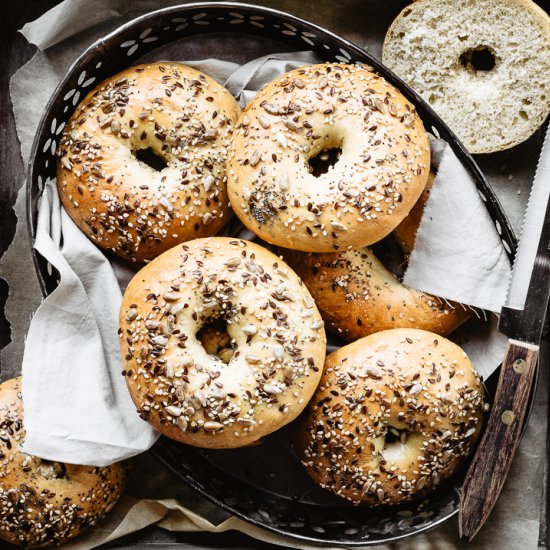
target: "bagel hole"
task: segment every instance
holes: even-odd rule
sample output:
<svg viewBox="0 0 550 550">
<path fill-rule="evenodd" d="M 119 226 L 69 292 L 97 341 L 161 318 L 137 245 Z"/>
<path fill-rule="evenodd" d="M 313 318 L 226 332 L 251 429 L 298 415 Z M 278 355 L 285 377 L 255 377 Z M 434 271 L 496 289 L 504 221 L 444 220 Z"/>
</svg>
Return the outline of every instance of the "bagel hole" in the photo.
<svg viewBox="0 0 550 550">
<path fill-rule="evenodd" d="M 317 155 L 309 159 L 308 163 L 310 172 L 313 176 L 317 177 L 328 172 L 338 161 L 343 150 L 339 147 L 331 148 L 324 149 Z"/>
<path fill-rule="evenodd" d="M 460 55 L 459 61 L 465 68 L 476 71 L 487 72 L 493 70 L 496 64 L 496 57 L 493 50 L 487 46 L 481 46 L 467 50 Z"/>
<path fill-rule="evenodd" d="M 162 157 L 158 155 L 150 148 L 144 149 L 139 149 L 133 152 L 134 156 L 138 161 L 142 162 L 151 168 L 156 171 L 161 171 L 167 167 L 167 163 Z"/>
<path fill-rule="evenodd" d="M 196 337 L 208 354 L 218 359 L 227 365 L 233 356 L 234 352 L 234 344 L 227 330 L 227 322 L 221 317 L 208 319 L 197 332 Z"/>
<path fill-rule="evenodd" d="M 402 460 L 404 449 L 410 443 L 409 437 L 413 435 L 408 429 L 400 429 L 393 426 L 388 426 L 381 452 L 382 457 L 387 461 L 393 463 L 398 463 Z"/>
<path fill-rule="evenodd" d="M 64 463 L 51 461 L 43 459 L 41 459 L 40 463 L 37 469 L 42 477 L 49 480 L 54 479 L 60 479 L 66 476 L 66 466 Z"/>
</svg>

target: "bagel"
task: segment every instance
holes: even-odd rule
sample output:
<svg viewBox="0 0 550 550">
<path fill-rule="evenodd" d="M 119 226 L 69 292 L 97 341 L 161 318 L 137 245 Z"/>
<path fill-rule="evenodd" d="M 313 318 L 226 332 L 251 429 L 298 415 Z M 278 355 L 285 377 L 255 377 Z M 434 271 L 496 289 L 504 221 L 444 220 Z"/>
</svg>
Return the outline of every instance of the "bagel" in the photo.
<svg viewBox="0 0 550 550">
<path fill-rule="evenodd" d="M 226 153 L 240 108 L 229 92 L 214 80 L 200 71 L 175 62 L 157 62 L 129 68 L 104 81 L 86 96 L 69 120 L 58 149 L 57 179 L 61 202 L 73 221 L 97 245 L 131 261 L 149 260 L 179 243 L 192 239 L 216 234 L 229 218 L 231 213 L 226 188 Z M 153 156 L 155 162 L 141 161 L 143 151 Z M 160 163 L 155 169 L 154 162 Z"/>
<path fill-rule="evenodd" d="M 43 460 L 24 453 L 19 449 L 25 437 L 21 391 L 21 378 L 17 377 L 0 384 L 0 539 L 10 543 L 30 548 L 61 544 L 75 537 L 88 526 L 93 525 L 114 506 L 121 494 L 125 483 L 126 469 L 122 462 L 103 468 L 68 464 Z"/>
<path fill-rule="evenodd" d="M 540 127 L 550 113 L 550 17 L 543 9 L 530 0 L 420 0 L 405 7 L 393 22 L 386 35 L 383 48 L 383 62 L 419 93 L 450 126 L 471 153 L 490 153 L 506 149 L 525 141 Z"/>
<path fill-rule="evenodd" d="M 425 186 L 429 172 L 430 152 L 427 135 L 414 107 L 392 86 L 366 66 L 341 64 L 322 64 L 294 69 L 266 85 L 247 106 L 239 119 L 228 156 L 228 190 L 233 209 L 244 225 L 265 241 L 286 248 L 314 252 L 332 252 L 365 246 L 378 241 L 391 232 L 411 210 Z M 310 170 L 310 163 L 335 149 L 342 149 L 338 162 L 317 177 Z"/>
<path fill-rule="evenodd" d="M 229 448 L 249 445 L 293 420 L 305 407 L 319 381 L 325 356 L 326 338 L 321 317 L 308 291 L 296 275 L 284 262 L 267 250 L 249 241 L 221 237 L 194 240 L 167 251 L 138 272 L 126 288 L 120 312 L 120 333 L 124 372 L 130 393 L 140 415 L 164 435 L 181 442 L 205 448 Z M 218 329 L 207 328 L 213 322 L 223 322 L 229 337 L 224 339 Z M 200 331 L 207 331 L 205 344 L 200 339 Z"/>
<path fill-rule="evenodd" d="M 373 506 L 400 504 L 426 494 L 456 472 L 472 449 L 480 432 L 484 407 L 484 391 L 479 377 L 467 356 L 458 346 L 438 335 L 417 329 L 394 329 L 371 335 L 339 349 L 327 357 L 324 371 L 319 387 L 297 427 L 296 450 L 308 473 L 317 484 L 354 503 L 363 503 Z"/>
<path fill-rule="evenodd" d="M 328 328 L 347 341 L 352 341 L 383 330 L 398 328 L 417 328 L 430 331 L 442 335 L 448 335 L 471 316 L 472 310 L 460 304 L 442 299 L 405 286 L 377 257 L 369 247 L 336 254 L 301 254 L 290 252 L 284 256 L 302 280 L 311 293 Z"/>
</svg>

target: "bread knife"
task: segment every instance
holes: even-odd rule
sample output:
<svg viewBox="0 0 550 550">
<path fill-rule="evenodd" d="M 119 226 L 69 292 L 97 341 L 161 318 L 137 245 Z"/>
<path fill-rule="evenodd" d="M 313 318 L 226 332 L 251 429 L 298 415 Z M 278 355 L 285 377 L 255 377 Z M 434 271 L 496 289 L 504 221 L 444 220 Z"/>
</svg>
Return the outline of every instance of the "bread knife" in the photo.
<svg viewBox="0 0 550 550">
<path fill-rule="evenodd" d="M 538 360 L 539 345 L 550 294 L 550 126 L 546 133 L 525 216 L 522 234 L 516 254 L 506 301 L 499 318 L 498 329 L 508 340 L 490 415 L 483 436 L 470 465 L 462 488 L 459 512 L 459 532 L 461 537 L 470 540 L 475 536 L 488 517 L 502 489 L 520 439 Z"/>
</svg>

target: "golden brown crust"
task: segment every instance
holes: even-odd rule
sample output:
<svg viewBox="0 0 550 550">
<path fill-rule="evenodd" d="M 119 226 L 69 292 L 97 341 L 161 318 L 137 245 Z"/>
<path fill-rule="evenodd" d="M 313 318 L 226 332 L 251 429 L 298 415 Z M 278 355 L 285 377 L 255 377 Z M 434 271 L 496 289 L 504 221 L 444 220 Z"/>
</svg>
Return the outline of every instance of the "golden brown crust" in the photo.
<svg viewBox="0 0 550 550">
<path fill-rule="evenodd" d="M 296 275 L 284 262 L 267 250 L 249 241 L 220 237 L 194 240 L 174 248 L 160 256 L 137 273 L 126 289 L 120 312 L 121 344 L 125 374 L 130 393 L 142 417 L 167 436 L 178 441 L 202 447 L 225 448 L 245 446 L 278 429 L 292 420 L 303 410 L 318 384 L 325 356 L 326 337 L 320 315 L 308 291 Z M 201 328 L 216 319 L 224 319 L 233 352 L 223 358 L 209 355 L 219 345 L 215 333 L 208 336 L 204 347 L 196 336 Z"/>
<path fill-rule="evenodd" d="M 460 304 L 439 298 L 408 287 L 402 284 L 394 274 L 383 265 L 369 247 L 336 254 L 319 254 L 285 251 L 284 256 L 303 281 L 312 295 L 328 327 L 345 340 L 352 341 L 380 331 L 395 328 L 418 328 L 443 335 L 447 335 L 468 319 L 472 313 L 471 309 Z"/>
<path fill-rule="evenodd" d="M 291 249 L 318 252 L 331 252 L 361 247 L 378 241 L 391 232 L 408 213 L 420 195 L 428 177 L 430 153 L 426 132 L 412 105 L 393 87 L 367 67 L 342 64 L 323 64 L 295 69 L 266 85 L 248 105 L 240 117 L 228 158 L 228 188 L 232 206 L 241 221 L 265 241 Z M 327 172 L 317 177 L 309 172 L 308 161 L 326 149 L 342 147 L 341 159 Z"/>
<path fill-rule="evenodd" d="M 226 186 L 225 160 L 234 125 L 240 112 L 239 106 L 229 92 L 210 77 L 197 70 L 176 62 L 158 62 L 129 68 L 106 80 L 88 94 L 73 114 L 63 134 L 58 151 L 57 181 L 61 201 L 74 222 L 98 245 L 132 261 L 150 259 L 177 244 L 193 238 L 215 235 L 231 215 Z M 137 160 L 134 152 L 149 148 L 167 164 L 160 172 Z"/>
<path fill-rule="evenodd" d="M 405 502 L 431 491 L 458 469 L 472 449 L 480 431 L 484 406 L 484 392 L 479 378 L 465 353 L 455 344 L 435 334 L 415 329 L 396 329 L 377 333 L 341 348 L 327 357 L 320 385 L 298 426 L 297 450 L 308 473 L 321 486 L 350 501 L 375 506 Z"/>
<path fill-rule="evenodd" d="M 114 506 L 122 492 L 126 476 L 125 464 L 120 463 L 102 468 L 67 464 L 43 460 L 23 453 L 19 449 L 25 437 L 21 391 L 21 377 L 5 381 L 0 386 L 0 539 L 29 548 L 60 544 L 76 536 L 85 528 L 96 523 Z"/>
</svg>

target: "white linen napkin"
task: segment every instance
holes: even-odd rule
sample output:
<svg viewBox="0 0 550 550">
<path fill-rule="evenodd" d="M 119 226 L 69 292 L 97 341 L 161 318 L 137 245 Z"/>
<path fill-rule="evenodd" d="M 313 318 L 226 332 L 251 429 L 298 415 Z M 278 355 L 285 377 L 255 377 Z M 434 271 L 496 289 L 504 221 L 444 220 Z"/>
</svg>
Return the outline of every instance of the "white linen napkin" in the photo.
<svg viewBox="0 0 550 550">
<path fill-rule="evenodd" d="M 61 206 L 55 182 L 51 180 L 46 185 L 40 204 L 35 249 L 54 266 L 60 275 L 60 284 L 42 303 L 32 320 L 27 338 L 22 369 L 26 435 L 23 446 L 25 452 L 43 458 L 71 463 L 102 466 L 135 455 L 152 446 L 159 435 L 137 415 L 122 377 L 118 335 L 118 311 L 121 301 L 121 291 L 108 260 L 75 225 Z"/>
<path fill-rule="evenodd" d="M 447 143 L 434 137 L 431 141 L 433 160 L 437 172 L 416 237 L 415 245 L 410 257 L 403 281 L 409 286 L 445 298 L 494 312 L 500 312 L 504 302 L 511 272 L 511 266 L 498 233 L 475 186 L 466 170 Z"/>
</svg>

